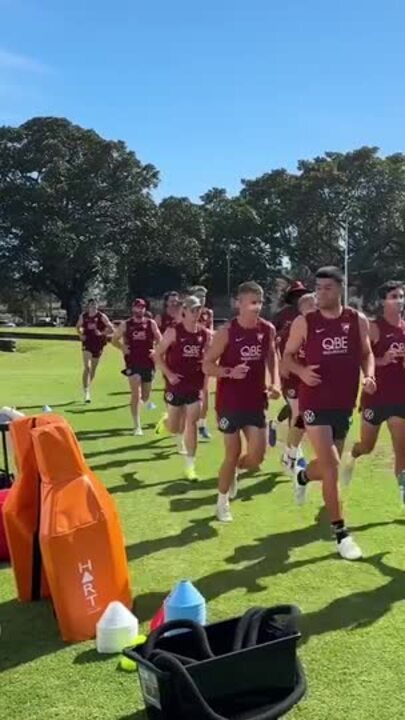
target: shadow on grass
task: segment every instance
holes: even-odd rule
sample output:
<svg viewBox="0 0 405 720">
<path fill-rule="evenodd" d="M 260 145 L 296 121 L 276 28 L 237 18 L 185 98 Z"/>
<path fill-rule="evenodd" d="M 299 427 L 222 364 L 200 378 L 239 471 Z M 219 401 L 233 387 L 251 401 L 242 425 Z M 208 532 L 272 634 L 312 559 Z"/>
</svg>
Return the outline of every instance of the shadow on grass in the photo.
<svg viewBox="0 0 405 720">
<path fill-rule="evenodd" d="M 101 406 L 89 408 L 88 405 L 80 409 L 74 410 L 68 410 L 66 414 L 71 414 L 76 415 L 100 413 L 113 411 L 127 407 L 127 403 L 113 406 Z"/>
<path fill-rule="evenodd" d="M 132 714 L 119 717 L 117 720 L 147 720 L 147 715 L 145 711 L 141 710 L 137 711 Z"/>
<path fill-rule="evenodd" d="M 79 404 L 79 401 L 71 401 L 67 402 L 59 403 L 55 404 L 51 403 L 52 410 L 65 407 Z M 18 409 L 22 412 L 30 410 L 41 410 L 42 405 L 41 407 L 38 403 L 37 405 L 29 406 L 24 405 L 24 406 L 19 407 Z"/>
<path fill-rule="evenodd" d="M 182 548 L 193 543 L 214 538 L 218 534 L 216 529 L 211 525 L 212 517 L 193 519 L 190 524 L 179 533 L 163 537 L 143 541 L 127 546 L 127 556 L 129 561 L 142 558 L 149 555 L 168 549 L 177 548 Z"/>
<path fill-rule="evenodd" d="M 366 628 L 381 619 L 397 602 L 403 602 L 405 585 L 405 572 L 383 562 L 383 558 L 388 553 L 380 553 L 365 559 L 362 562 L 373 567 L 385 578 L 389 578 L 389 581 L 371 590 L 360 591 L 343 597 L 338 598 L 320 610 L 312 613 L 308 613 L 303 615 L 300 623 L 304 642 L 310 640 L 311 637 L 348 628 L 352 631 Z"/>
<path fill-rule="evenodd" d="M 238 499 L 244 502 L 248 502 L 260 495 L 267 495 L 273 491 L 277 484 L 281 483 L 288 482 L 281 474 L 274 472 L 267 474 L 258 481 L 250 483 L 244 487 L 239 486 Z M 170 501 L 170 510 L 176 512 L 186 512 L 195 510 L 205 506 L 213 506 L 215 499 L 212 494 L 197 498 L 183 498 L 175 499 Z M 193 484 L 189 489 L 198 490 L 203 486 L 208 489 L 216 487 L 217 478 L 212 478 Z M 176 483 L 177 489 L 181 486 Z"/>
<path fill-rule="evenodd" d="M 76 436 L 79 441 L 106 440 L 112 438 L 130 436 L 133 434 L 129 426 L 124 427 L 126 428 L 119 428 L 115 427 L 106 429 L 90 430 L 80 430 L 76 432 Z"/>
<path fill-rule="evenodd" d="M 107 654 L 100 654 L 95 648 L 91 648 L 82 652 L 73 659 L 73 664 L 77 665 L 90 664 L 98 662 L 103 663 L 101 662 L 111 661 L 113 655 Z M 118 664 L 118 655 L 116 658 Z"/>
<path fill-rule="evenodd" d="M 101 471 L 116 468 L 122 468 L 135 463 L 146 463 L 160 461 L 164 461 L 168 459 L 172 456 L 172 451 L 161 450 L 145 457 L 128 457 L 127 459 L 117 460 L 113 460 L 109 462 L 94 464 L 91 466 L 93 471 Z M 135 454 L 137 449 L 135 445 L 133 449 Z"/>
<path fill-rule="evenodd" d="M 316 565 L 326 561 L 342 562 L 337 556 L 334 548 L 323 556 L 290 561 L 290 551 L 319 540 L 331 540 L 330 524 L 323 508 L 318 514 L 313 525 L 302 529 L 278 533 L 260 539 L 252 546 L 242 546 L 236 549 L 234 554 L 225 560 L 229 564 L 237 564 L 251 561 L 250 565 L 229 569 L 222 569 L 194 580 L 196 586 L 208 602 L 234 590 L 245 590 L 247 594 L 257 594 L 268 590 L 268 580 L 273 576 L 286 573 L 292 570 Z M 373 590 L 354 593 L 343 598 L 339 598 L 321 610 L 304 615 L 302 619 L 302 630 L 305 637 L 311 636 L 349 627 L 354 629 L 364 627 L 375 622 L 388 612 L 394 603 L 403 601 L 405 582 L 405 572 L 386 565 L 382 562 L 383 555 L 378 555 L 362 561 L 379 570 L 383 575 L 390 578 L 389 582 Z M 143 620 L 150 619 L 161 605 L 169 590 L 161 593 L 151 592 L 137 597 L 137 611 L 141 613 Z M 357 532 L 387 525 L 393 525 L 391 521 L 370 523 L 353 528 Z M 393 524 L 404 525 L 405 521 L 397 520 Z"/>
<path fill-rule="evenodd" d="M 114 448 L 86 453 L 86 458 L 90 459 L 95 457 L 117 455 L 125 452 L 129 452 L 133 450 L 141 450 L 155 447 L 157 445 L 167 438 L 158 437 L 153 439 L 146 442 L 138 442 L 139 439 L 134 437 L 133 442 L 129 445 L 122 446 Z M 174 453 L 174 447 L 173 450 Z"/>
<path fill-rule="evenodd" d="M 0 604 L 1 645 L 0 658 L 0 672 L 10 669 L 58 651 L 66 647 L 59 635 L 57 624 L 53 614 L 51 604 L 46 601 L 31 603 L 20 603 L 16 599 Z"/>
</svg>

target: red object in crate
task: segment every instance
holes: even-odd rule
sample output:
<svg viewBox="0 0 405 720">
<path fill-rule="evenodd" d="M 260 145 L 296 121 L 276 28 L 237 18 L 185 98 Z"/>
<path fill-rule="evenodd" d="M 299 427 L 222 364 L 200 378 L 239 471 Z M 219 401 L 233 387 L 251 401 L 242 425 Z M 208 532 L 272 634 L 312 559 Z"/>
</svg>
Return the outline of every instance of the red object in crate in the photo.
<svg viewBox="0 0 405 720">
<path fill-rule="evenodd" d="M 0 490 L 0 562 L 10 561 L 10 557 L 3 519 L 3 507 L 9 494 L 10 488 Z"/>
</svg>

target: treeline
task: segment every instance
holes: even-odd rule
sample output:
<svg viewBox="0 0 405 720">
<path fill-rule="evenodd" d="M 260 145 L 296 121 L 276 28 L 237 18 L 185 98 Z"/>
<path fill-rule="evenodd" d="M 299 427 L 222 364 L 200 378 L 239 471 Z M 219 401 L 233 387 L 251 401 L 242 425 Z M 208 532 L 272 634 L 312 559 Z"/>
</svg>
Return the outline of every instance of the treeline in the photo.
<svg viewBox="0 0 405 720">
<path fill-rule="evenodd" d="M 152 198 L 159 181 L 159 172 L 152 164 L 143 164 L 123 142 L 109 141 L 62 118 L 35 118 L 18 127 L 0 127 L 0 300 L 4 302 L 41 293 L 53 294 L 74 322 L 86 294 L 98 288 L 109 304 L 124 304 L 134 295 L 156 296 L 173 287 L 183 287 L 196 282 L 205 283 L 212 294 L 224 295 L 242 280 L 254 278 L 268 288 L 281 273 L 308 280 L 316 268 L 325 263 L 342 264 L 345 233 L 349 238 L 350 281 L 367 300 L 372 299 L 376 286 L 386 277 L 404 277 L 405 260 L 405 154 L 399 153 L 383 158 L 375 147 L 364 147 L 345 154 L 329 152 L 312 160 L 299 161 L 295 174 L 279 168 L 254 179 L 242 179 L 240 193 L 230 198 L 225 189 L 213 187 L 196 203 L 185 197 L 168 197 L 158 203 Z"/>
</svg>

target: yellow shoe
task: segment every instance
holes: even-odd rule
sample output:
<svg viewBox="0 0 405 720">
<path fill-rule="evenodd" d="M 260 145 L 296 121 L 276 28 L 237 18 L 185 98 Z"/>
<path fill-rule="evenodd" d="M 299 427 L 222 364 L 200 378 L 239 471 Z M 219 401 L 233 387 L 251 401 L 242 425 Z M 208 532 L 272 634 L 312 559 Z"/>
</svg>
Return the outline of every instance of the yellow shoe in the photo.
<svg viewBox="0 0 405 720">
<path fill-rule="evenodd" d="M 165 423 L 168 416 L 166 412 L 159 420 L 156 425 L 155 430 L 155 434 L 159 436 L 165 435 L 167 431 L 166 428 Z"/>
<path fill-rule="evenodd" d="M 194 467 L 188 467 L 186 468 L 185 469 L 185 478 L 189 481 L 196 481 L 198 480 L 198 476 L 196 472 Z"/>
</svg>

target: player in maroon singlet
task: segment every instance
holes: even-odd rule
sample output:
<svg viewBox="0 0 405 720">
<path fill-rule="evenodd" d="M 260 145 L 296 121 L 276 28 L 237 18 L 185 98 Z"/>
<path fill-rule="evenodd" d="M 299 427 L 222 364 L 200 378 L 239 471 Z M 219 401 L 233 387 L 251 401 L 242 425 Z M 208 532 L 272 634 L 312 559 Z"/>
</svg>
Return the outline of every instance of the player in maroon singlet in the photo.
<svg viewBox="0 0 405 720">
<path fill-rule="evenodd" d="M 286 445 L 282 461 L 290 471 L 294 471 L 297 460 L 303 458 L 300 445 L 304 432 L 304 425 L 299 410 L 298 402 L 299 380 L 298 376 L 291 372 L 285 371 L 281 361 L 280 371 L 282 391 L 291 411 Z M 305 317 L 308 313 L 316 311 L 316 296 L 312 293 L 307 293 L 300 296 L 297 305 L 298 312 Z M 287 324 L 278 336 L 278 349 L 281 359 L 290 333 L 291 325 Z M 305 362 L 305 347 L 303 346 L 299 351 L 296 358 L 297 362 Z"/>
<path fill-rule="evenodd" d="M 202 307 L 200 317 L 200 324 L 212 333 L 214 330 L 214 315 L 212 310 L 206 306 L 207 290 L 204 286 L 195 286 L 189 289 L 189 294 L 196 297 L 200 300 Z M 208 429 L 207 423 L 207 419 L 209 407 L 209 379 L 207 376 L 206 378 L 203 391 L 203 401 L 201 415 L 199 422 L 199 436 L 201 440 L 208 441 L 211 439 L 211 435 Z"/>
<path fill-rule="evenodd" d="M 151 318 L 146 316 L 146 302 L 141 298 L 137 298 L 132 305 L 132 317 L 121 323 L 114 335 L 113 344 L 124 353 L 125 368 L 122 372 L 128 378 L 131 391 L 131 410 L 134 423 L 134 435 L 139 436 L 143 435 L 141 420 L 141 405 L 149 400 L 155 368 L 153 357 L 154 346 L 161 341 L 161 335 L 155 321 Z"/>
<path fill-rule="evenodd" d="M 79 317 L 76 327 L 82 344 L 83 364 L 83 372 L 82 379 L 84 399 L 87 404 L 91 401 L 90 391 L 90 387 L 96 373 L 97 367 L 105 346 L 107 342 L 107 338 L 113 336 L 114 328 L 106 314 L 98 310 L 98 306 L 96 300 L 90 299 L 87 305 L 87 309 Z"/>
<path fill-rule="evenodd" d="M 176 291 L 169 291 L 164 294 L 163 299 L 163 309 L 162 314 L 156 316 L 156 321 L 162 336 L 168 327 L 172 327 L 181 320 L 181 302 L 179 293 Z"/>
<path fill-rule="evenodd" d="M 405 322 L 402 318 L 404 306 L 404 291 L 402 282 L 389 281 L 380 287 L 378 292 L 382 307 L 382 315 L 370 323 L 370 333 L 372 346 L 376 361 L 376 375 L 377 391 L 374 395 L 363 394 L 361 400 L 362 417 L 360 441 L 355 444 L 345 464 L 342 478 L 346 483 L 350 482 L 355 460 L 361 456 L 372 452 L 377 441 L 381 425 L 386 421 L 391 437 L 395 460 L 395 472 L 400 488 L 401 502 L 405 502 Z"/>
<path fill-rule="evenodd" d="M 156 427 L 156 434 L 161 435 L 165 430 L 172 434 L 178 435 L 184 431 L 184 439 L 186 451 L 185 460 L 186 464 L 185 473 L 188 480 L 196 480 L 195 459 L 198 437 L 198 421 L 200 417 L 202 405 L 202 396 L 205 378 L 202 369 L 202 361 L 204 353 L 210 342 L 211 336 L 210 332 L 199 324 L 201 305 L 200 301 L 197 297 L 189 296 L 184 299 L 182 306 L 182 321 L 167 329 L 156 350 L 155 356 L 156 362 L 164 374 L 166 382 L 165 393 L 165 401 L 167 405 L 167 413 L 161 418 Z"/>
<path fill-rule="evenodd" d="M 363 388 L 366 393 L 375 393 L 374 358 L 371 348 L 368 319 L 358 311 L 342 306 L 342 292 L 343 276 L 337 268 L 325 267 L 316 272 L 316 290 L 318 310 L 306 316 L 297 317 L 291 328 L 284 355 L 284 366 L 300 378 L 299 395 L 299 409 L 303 416 L 306 432 L 315 452 L 316 459 L 310 462 L 305 471 L 296 466 L 295 483 L 296 503 L 303 504 L 308 481 L 321 479 L 324 500 L 336 539 L 338 552 L 344 559 L 355 560 L 362 556 L 361 550 L 345 528 L 339 496 L 338 485 L 339 462 L 350 423 L 350 419 L 357 397 L 361 367 L 364 375 Z M 305 364 L 296 361 L 296 355 L 305 343 Z"/>
<path fill-rule="evenodd" d="M 217 378 L 216 407 L 219 429 L 223 433 L 225 449 L 225 457 L 219 472 L 217 511 L 217 518 L 224 522 L 232 521 L 229 500 L 236 496 L 238 470 L 250 470 L 258 468 L 264 459 L 266 447 L 266 421 L 265 412 L 267 405 L 266 378 L 266 368 L 269 372 L 272 386 L 271 395 L 275 398 L 280 397 L 278 363 L 275 347 L 275 330 L 273 325 L 260 318 L 263 301 L 263 290 L 256 282 L 246 282 L 239 286 L 237 297 L 238 316 L 215 333 L 211 348 L 207 352 L 203 366 L 206 374 Z M 244 435 L 247 444 L 246 453 L 242 456 L 241 431 Z"/>
</svg>

